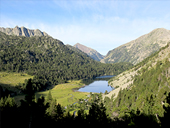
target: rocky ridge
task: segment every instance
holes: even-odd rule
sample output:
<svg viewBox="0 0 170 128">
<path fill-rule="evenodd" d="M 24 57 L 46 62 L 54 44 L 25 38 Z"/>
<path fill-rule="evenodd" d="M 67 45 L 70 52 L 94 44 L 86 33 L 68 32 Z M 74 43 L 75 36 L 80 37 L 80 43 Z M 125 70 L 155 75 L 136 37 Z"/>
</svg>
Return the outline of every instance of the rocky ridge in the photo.
<svg viewBox="0 0 170 128">
<path fill-rule="evenodd" d="M 79 43 L 78 43 L 73 46 L 76 48 L 77 48 L 88 55 L 92 58 L 97 61 L 99 61 L 104 58 L 104 56 L 100 54 L 100 53 L 93 49 L 85 46 Z"/>
<path fill-rule="evenodd" d="M 33 30 L 29 29 L 26 28 L 22 26 L 22 27 L 15 26 L 17 27 L 13 28 L 8 28 L 0 27 L 0 31 L 3 32 L 8 35 L 24 36 L 26 37 L 39 36 L 49 36 L 47 33 L 43 32 L 42 32 L 38 29 Z"/>
</svg>

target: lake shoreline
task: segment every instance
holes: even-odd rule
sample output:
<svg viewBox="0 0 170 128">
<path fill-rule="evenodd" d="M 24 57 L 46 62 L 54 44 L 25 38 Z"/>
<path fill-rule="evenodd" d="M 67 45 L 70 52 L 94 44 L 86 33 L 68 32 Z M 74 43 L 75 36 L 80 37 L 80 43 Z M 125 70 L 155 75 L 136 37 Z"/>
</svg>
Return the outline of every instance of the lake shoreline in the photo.
<svg viewBox="0 0 170 128">
<path fill-rule="evenodd" d="M 81 87 L 75 88 L 72 89 L 73 92 L 82 92 L 77 90 L 79 90 L 79 89 L 84 87 L 88 85 L 82 85 Z"/>
<path fill-rule="evenodd" d="M 105 91 L 111 92 L 110 91 L 114 90 L 114 88 L 108 84 L 108 82 L 110 78 L 115 76 L 116 75 L 112 76 L 114 75 L 111 75 L 107 76 L 99 76 L 93 79 L 87 79 L 87 81 L 82 82 L 85 84 L 77 88 L 72 89 L 72 91 L 77 92 L 86 92 L 90 93 L 91 92 L 96 93 L 101 93 L 99 92 L 104 93 L 105 93 Z"/>
</svg>

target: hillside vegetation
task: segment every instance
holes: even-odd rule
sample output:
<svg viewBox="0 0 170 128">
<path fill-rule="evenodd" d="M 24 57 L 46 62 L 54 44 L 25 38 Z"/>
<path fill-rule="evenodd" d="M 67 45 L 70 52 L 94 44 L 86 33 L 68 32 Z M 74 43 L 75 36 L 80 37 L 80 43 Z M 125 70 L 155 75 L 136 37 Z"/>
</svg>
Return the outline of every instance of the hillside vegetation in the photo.
<svg viewBox="0 0 170 128">
<path fill-rule="evenodd" d="M 3 97 L 8 96 L 10 94 L 12 96 L 16 95 L 21 93 L 21 88 L 18 86 L 26 82 L 27 79 L 33 78 L 34 77 L 25 73 L 21 73 L 9 72 L 0 72 L 0 98 Z"/>
<path fill-rule="evenodd" d="M 67 108 L 58 103 L 56 99 L 53 98 L 50 91 L 48 92 L 46 100 L 44 97 L 35 98 L 37 97 L 32 89 L 33 84 L 31 79 L 29 79 L 26 86 L 27 90 L 26 94 L 23 100 L 20 101 L 20 106 L 17 106 L 16 102 L 15 102 L 14 98 L 9 97 L 1 98 L 0 102 L 1 112 L 1 116 L 4 117 L 0 120 L 1 122 L 1 128 L 16 126 L 20 128 L 25 127 L 35 128 L 38 127 L 45 128 L 47 127 L 54 128 L 58 126 L 67 127 L 69 126 L 78 128 L 80 126 L 92 128 L 96 126 L 100 128 L 105 127 L 110 128 L 114 127 L 117 128 L 121 127 L 126 128 L 137 127 L 141 128 L 142 127 L 148 126 L 156 128 L 165 127 L 169 126 L 169 115 L 170 107 L 166 105 L 163 106 L 165 112 L 163 117 L 155 116 L 155 115 L 151 113 L 152 108 L 150 106 L 146 107 L 149 108 L 149 112 L 146 111 L 142 112 L 138 110 L 136 111 L 132 110 L 128 110 L 126 107 L 122 106 L 121 113 L 119 117 L 115 117 L 116 115 L 116 111 L 111 116 L 107 115 L 110 108 L 115 111 L 115 107 L 113 101 L 112 103 L 113 98 L 109 99 L 110 98 L 105 98 L 103 102 L 101 94 L 94 94 L 90 93 L 90 97 L 86 100 L 82 99 L 79 99 L 78 103 L 74 105 L 68 105 Z M 170 93 L 166 98 L 167 102 L 170 103 Z M 148 100 L 149 104 L 153 104 L 152 98 Z M 73 113 L 71 114 L 70 112 L 71 110 Z M 158 122 L 158 117 L 160 119 Z"/>
<path fill-rule="evenodd" d="M 34 77 L 32 76 L 31 76 L 25 73 L 26 74 L 18 73 L 14 73 L 0 72 L 0 84 L 7 84 L 13 86 L 15 86 L 20 83 L 24 83 L 25 79 L 29 79 Z"/>
<path fill-rule="evenodd" d="M 157 118 L 158 122 L 162 116 L 163 117 L 164 111 L 165 113 L 163 105 L 169 105 L 167 104 L 166 103 L 166 98 L 168 95 L 170 91 L 170 58 L 170 53 L 169 48 L 170 50 L 170 44 L 169 44 L 165 47 L 164 47 L 158 52 L 147 58 L 143 61 L 128 71 L 122 73 L 109 81 L 109 84 L 115 87 L 117 86 L 117 88 L 111 92 L 107 96 L 115 95 L 115 100 L 114 100 L 112 108 L 111 107 L 112 112 L 114 111 L 118 112 L 120 117 L 125 115 L 130 111 L 139 111 L 148 115 L 153 115 Z"/>
<path fill-rule="evenodd" d="M 15 36 L 7 35 L 4 33 L 0 32 L 0 71 L 26 73 L 30 75 L 34 76 L 34 90 L 37 91 L 45 90 L 49 86 L 67 82 L 67 80 L 80 79 L 84 79 L 91 78 L 102 75 L 116 75 L 127 69 L 133 65 L 129 63 L 107 64 L 103 64 L 99 62 L 95 61 L 89 57 L 82 54 L 77 53 L 71 50 L 60 41 L 51 37 L 44 37 L 46 36 L 38 37 L 39 36 L 31 37 Z"/>
<path fill-rule="evenodd" d="M 119 47 L 112 50 L 108 52 L 106 56 L 100 61 L 106 63 L 124 62 L 129 62 L 134 64 L 134 65 L 140 62 L 151 55 L 153 53 L 157 51 L 159 51 L 160 48 L 166 46 L 167 44 L 170 40 L 170 30 L 167 30 L 163 28 L 160 28 L 156 29 L 147 34 L 144 35 L 134 40 L 120 46 Z"/>
<path fill-rule="evenodd" d="M 73 91 L 74 88 L 78 88 L 82 87 L 83 83 L 82 84 L 81 80 L 76 80 L 78 81 L 69 81 L 69 82 L 64 84 L 60 84 L 49 90 L 48 90 L 41 92 L 36 92 L 35 94 L 37 99 L 42 96 L 44 96 L 46 100 L 47 99 L 49 92 L 50 92 L 53 98 L 57 100 L 57 103 L 61 104 L 63 106 L 71 105 L 72 104 L 79 101 L 79 99 L 86 99 L 88 94 L 90 93 L 83 92 Z M 15 97 L 14 97 L 17 103 L 21 102 L 20 101 L 20 100 L 24 100 L 24 96 L 26 95 L 19 95 Z"/>
<path fill-rule="evenodd" d="M 61 41 L 48 37 L 27 37 L 9 36 L 0 32 L 0 68 L 2 80 L 9 75 L 21 74 L 20 77 L 25 74 L 28 77 L 35 76 L 16 87 L 25 94 L 16 96 L 15 99 L 5 95 L 0 100 L 1 117 L 0 122 L 2 128 L 11 127 L 16 127 L 20 128 L 24 127 L 35 128 L 39 127 L 44 128 L 48 127 L 53 128 L 60 126 L 65 127 L 77 127 L 106 127 L 110 128 L 115 127 L 119 128 L 142 127 L 166 128 L 169 126 L 170 110 L 170 44 L 169 44 L 150 56 L 130 69 L 132 64 L 128 63 L 102 64 L 82 54 L 72 50 L 65 46 Z M 109 84 L 117 88 L 102 98 L 102 93 L 98 94 L 74 92 L 72 89 L 83 86 L 79 81 L 71 81 L 74 79 L 83 79 L 90 78 L 111 73 L 111 75 L 119 74 L 110 80 Z M 0 85 L 0 93 L 2 96 L 4 90 Z M 5 80 L 3 83 L 11 81 Z M 12 81 L 11 82 L 16 83 L 19 81 Z M 45 90 L 47 89 L 52 89 L 49 91 Z M 66 104 L 68 108 L 64 108 Z M 16 85 L 12 84 L 11 87 Z"/>
</svg>

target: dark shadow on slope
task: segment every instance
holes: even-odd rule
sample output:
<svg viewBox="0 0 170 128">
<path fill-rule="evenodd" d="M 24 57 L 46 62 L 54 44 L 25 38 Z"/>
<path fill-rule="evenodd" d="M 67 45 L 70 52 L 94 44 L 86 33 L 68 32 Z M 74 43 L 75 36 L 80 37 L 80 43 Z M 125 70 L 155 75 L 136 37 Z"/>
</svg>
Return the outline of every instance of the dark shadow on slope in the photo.
<svg viewBox="0 0 170 128">
<path fill-rule="evenodd" d="M 9 84 L 6 84 L 0 83 L 0 98 L 3 97 L 4 97 L 9 95 L 13 97 L 14 96 L 15 96 L 20 93 L 20 90 L 13 86 Z"/>
</svg>

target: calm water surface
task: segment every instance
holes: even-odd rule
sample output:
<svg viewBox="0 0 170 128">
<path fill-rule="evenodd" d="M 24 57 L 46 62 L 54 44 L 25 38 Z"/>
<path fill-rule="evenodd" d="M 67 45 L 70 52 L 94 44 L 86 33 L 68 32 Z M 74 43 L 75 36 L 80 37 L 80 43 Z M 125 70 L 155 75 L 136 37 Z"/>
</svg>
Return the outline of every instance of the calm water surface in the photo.
<svg viewBox="0 0 170 128">
<path fill-rule="evenodd" d="M 87 86 L 81 88 L 77 91 L 84 92 L 94 92 L 98 93 L 102 92 L 103 93 L 107 90 L 109 92 L 113 90 L 114 88 L 108 85 L 108 81 L 111 77 L 115 77 L 113 76 L 101 76 L 99 77 L 94 78 L 96 79 L 92 79 L 85 81 L 84 81 Z"/>
</svg>

